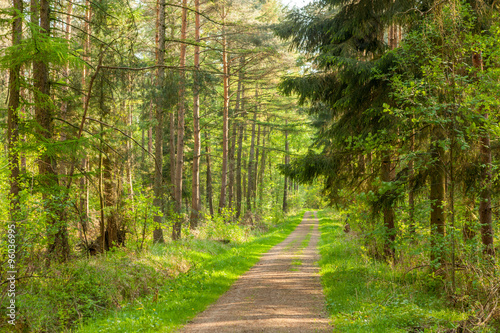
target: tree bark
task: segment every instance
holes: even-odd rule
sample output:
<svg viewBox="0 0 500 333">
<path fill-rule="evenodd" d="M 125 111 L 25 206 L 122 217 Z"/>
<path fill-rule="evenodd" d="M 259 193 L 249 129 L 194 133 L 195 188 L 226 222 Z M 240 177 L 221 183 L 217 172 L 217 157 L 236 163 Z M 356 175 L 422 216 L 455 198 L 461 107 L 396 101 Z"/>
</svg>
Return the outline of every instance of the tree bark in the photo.
<svg viewBox="0 0 500 333">
<path fill-rule="evenodd" d="M 283 204 L 282 209 L 285 214 L 288 210 L 288 177 L 284 175 L 284 183 Z M 289 157 L 288 153 L 289 149 L 288 136 L 288 119 L 286 119 L 285 122 L 285 165 L 289 165 Z"/>
<path fill-rule="evenodd" d="M 242 163 L 243 141 L 244 123 L 242 119 L 238 123 L 238 147 L 236 167 L 236 218 L 239 218 L 241 216 L 242 200 Z M 245 91 L 245 86 L 242 80 L 241 93 L 241 109 L 243 114 L 245 110 L 245 99 L 244 95 Z"/>
<path fill-rule="evenodd" d="M 396 236 L 395 230 L 394 213 L 392 206 L 385 202 L 383 210 L 383 216 L 386 235 L 384 246 L 384 255 L 386 259 L 394 259 L 395 253 L 394 248 L 394 244 Z M 389 151 L 384 151 L 382 156 L 381 175 L 381 180 L 384 182 L 390 182 L 394 179 L 391 175 L 391 155 Z"/>
<path fill-rule="evenodd" d="M 236 189 L 235 188 L 235 170 L 236 166 L 235 156 L 237 136 L 237 132 L 238 124 L 237 119 L 240 106 L 240 98 L 241 84 L 242 72 L 240 69 L 240 73 L 238 79 L 236 95 L 235 107 L 233 112 L 230 126 L 232 130 L 230 141 L 231 145 L 230 147 L 228 156 L 229 160 L 229 173 L 228 196 L 228 207 L 231 208 L 233 207 Z"/>
<path fill-rule="evenodd" d="M 180 80 L 179 97 L 177 131 L 177 151 L 175 173 L 175 208 L 176 216 L 172 233 L 172 237 L 175 241 L 181 238 L 182 222 L 182 218 L 180 215 L 182 212 L 182 199 L 183 177 L 184 149 L 184 138 L 185 116 L 185 73 L 186 51 L 186 46 L 185 42 L 187 37 L 187 0 L 182 0 L 182 15 L 181 38 L 180 61 Z"/>
<path fill-rule="evenodd" d="M 431 253 L 430 260 L 434 261 L 438 260 L 441 264 L 445 261 L 444 255 L 441 247 L 443 243 L 445 235 L 445 223 L 446 219 L 445 212 L 445 167 L 443 162 L 444 154 L 444 150 L 440 144 L 443 139 L 442 135 L 438 129 L 434 129 L 431 144 L 431 152 L 432 164 L 430 170 L 430 189 L 431 211 L 430 221 L 431 235 Z"/>
<path fill-rule="evenodd" d="M 222 28 L 222 51 L 223 73 L 223 126 L 222 130 L 223 134 L 222 155 L 221 186 L 221 191 L 219 205 L 219 214 L 226 205 L 227 178 L 228 158 L 228 120 L 229 98 L 229 68 L 227 50 L 227 44 L 225 26 L 226 13 L 225 10 L 225 3 L 222 4 L 222 19 L 223 23 Z"/>
<path fill-rule="evenodd" d="M 206 192 L 207 198 L 210 214 L 213 218 L 214 214 L 213 199 L 212 174 L 211 173 L 211 168 L 210 145 L 209 136 L 207 132 L 203 132 L 205 133 L 205 137 L 206 145 L 205 143 L 206 155 L 206 162 L 207 166 L 206 173 Z"/>
<path fill-rule="evenodd" d="M 408 196 L 409 214 L 409 227 L 411 236 L 413 237 L 416 231 L 415 220 L 415 213 L 414 190 L 413 191 L 414 184 L 414 163 L 413 158 L 409 161 L 408 169 L 409 167 L 409 192 Z M 412 132 L 410 147 L 410 151 L 413 153 L 414 152 L 415 138 L 415 132 L 413 129 Z"/>
<path fill-rule="evenodd" d="M 252 130 L 250 147 L 248 165 L 247 173 L 248 173 L 247 189 L 246 206 L 247 211 L 252 211 L 252 200 L 254 192 L 254 173 L 255 165 L 254 167 L 255 144 L 256 130 L 257 112 L 258 90 L 258 86 L 256 85 L 255 92 L 256 108 L 254 114 L 252 126 Z"/>
<path fill-rule="evenodd" d="M 260 124 L 256 127 L 258 128 L 257 133 L 257 141 L 256 145 L 255 154 L 254 171 L 253 172 L 254 176 L 254 180 L 252 185 L 253 187 L 253 199 L 252 197 L 253 202 L 253 206 L 256 211 L 257 207 L 257 195 L 258 175 L 259 158 L 260 150 L 259 148 L 260 144 L 261 130 L 261 126 Z"/>
<path fill-rule="evenodd" d="M 200 8 L 200 4 L 199 0 L 195 0 L 195 41 L 196 43 L 194 51 L 194 65 L 195 69 L 194 73 L 193 96 L 193 121 L 194 143 L 193 160 L 192 183 L 192 196 L 190 226 L 191 230 L 197 228 L 201 208 L 200 205 L 200 177 L 199 170 L 201 150 L 200 141 L 199 106 L 199 96 L 200 84 L 199 80 L 200 58 L 200 48 L 198 44 L 200 41 L 200 17 L 199 12 Z"/>
<path fill-rule="evenodd" d="M 485 254 L 492 258 L 494 258 L 495 253 L 493 235 L 492 214 L 491 202 L 492 160 L 490 138 L 488 131 L 488 129 L 484 128 L 480 140 L 480 149 L 481 171 L 481 189 L 479 197 L 480 201 L 479 212 L 479 220 L 481 228 L 481 236 Z M 483 61 L 481 53 L 474 53 L 472 58 L 474 66 L 477 72 L 482 72 L 483 68 Z M 487 112 L 482 114 L 486 122 L 489 116 Z"/>
<path fill-rule="evenodd" d="M 20 172 L 19 163 L 19 154 L 17 147 L 19 140 L 19 124 L 20 98 L 21 94 L 20 85 L 20 75 L 21 65 L 14 65 L 9 70 L 9 87 L 7 123 L 8 123 L 7 135 L 8 143 L 8 153 L 10 172 L 9 180 L 10 184 L 10 219 L 15 223 L 21 218 L 20 214 L 21 210 L 19 195 L 21 189 L 19 181 Z M 13 16 L 12 29 L 12 46 L 16 46 L 21 43 L 22 35 L 22 21 L 21 14 L 23 11 L 23 0 L 14 0 L 12 16 Z"/>
<path fill-rule="evenodd" d="M 65 214 L 64 213 L 63 202 L 54 202 L 59 200 L 55 199 L 55 194 L 60 191 L 57 170 L 57 162 L 54 154 L 49 151 L 54 148 L 49 146 L 53 139 L 53 112 L 50 101 L 49 72 L 48 64 L 43 61 L 35 61 L 33 64 L 33 73 L 34 85 L 36 92 L 34 96 L 35 106 L 35 117 L 39 127 L 37 134 L 47 147 L 41 155 L 38 162 L 38 167 L 40 180 L 43 190 L 43 199 L 45 203 L 45 210 L 50 213 L 47 216 L 49 228 L 48 233 L 49 242 L 48 247 L 48 254 L 50 258 L 55 258 L 59 261 L 65 261 L 69 254 L 69 247 Z M 32 3 L 39 15 L 35 22 L 39 22 L 40 26 L 40 33 L 43 38 L 50 39 L 50 11 L 49 0 L 40 0 L 40 2 L 33 0 Z"/>
<path fill-rule="evenodd" d="M 266 143 L 266 129 L 264 126 L 263 133 L 262 151 L 261 154 L 261 164 L 258 177 L 259 181 L 258 189 L 259 195 L 259 199 L 260 209 L 262 209 L 263 201 L 263 197 L 264 181 L 265 173 L 266 153 L 266 149 L 265 151 Z"/>
<path fill-rule="evenodd" d="M 157 0 L 156 40 L 156 64 L 158 65 L 157 72 L 157 88 L 158 94 L 156 104 L 156 121 L 157 121 L 155 133 L 155 167 L 154 190 L 154 198 L 153 203 L 157 208 L 161 214 L 156 214 L 154 217 L 155 228 L 153 232 L 153 243 L 164 243 L 162 224 L 162 216 L 164 211 L 163 202 L 163 176 L 162 172 L 163 168 L 163 115 L 164 111 L 163 106 L 163 99 L 160 93 L 164 84 L 164 60 L 165 38 L 165 0 Z"/>
</svg>

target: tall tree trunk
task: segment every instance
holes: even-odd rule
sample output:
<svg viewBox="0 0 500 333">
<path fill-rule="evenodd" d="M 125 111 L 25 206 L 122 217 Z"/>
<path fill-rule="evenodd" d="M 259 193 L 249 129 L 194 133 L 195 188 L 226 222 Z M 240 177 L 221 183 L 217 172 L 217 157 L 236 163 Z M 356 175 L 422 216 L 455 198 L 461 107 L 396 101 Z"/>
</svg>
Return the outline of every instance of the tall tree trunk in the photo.
<svg viewBox="0 0 500 333">
<path fill-rule="evenodd" d="M 108 250 L 117 245 L 118 245 L 118 229 L 116 205 L 117 200 L 115 186 L 113 179 L 114 170 L 113 169 L 114 164 L 111 161 L 109 148 L 105 148 L 106 153 L 103 159 L 102 169 L 103 168 L 104 203 L 106 215 L 105 249 Z"/>
<path fill-rule="evenodd" d="M 19 154 L 17 147 L 19 140 L 19 122 L 20 100 L 20 74 L 21 66 L 16 64 L 9 69 L 9 82 L 8 111 L 7 120 L 8 126 L 7 130 L 8 150 L 8 154 L 10 170 L 10 174 L 9 178 L 10 184 L 10 218 L 14 223 L 21 218 L 20 214 L 21 208 L 19 198 L 20 187 L 19 178 L 20 174 L 19 163 Z M 22 19 L 21 14 L 23 11 L 23 0 L 14 0 L 12 14 L 13 18 L 12 25 L 12 46 L 16 46 L 21 43 L 22 35 Z"/>
<path fill-rule="evenodd" d="M 221 186 L 221 191 L 219 205 L 219 213 L 226 205 L 227 178 L 228 158 L 228 120 L 229 98 L 229 68 L 227 50 L 227 45 L 225 23 L 226 16 L 225 7 L 225 3 L 222 4 L 222 19 L 223 23 L 222 28 L 222 51 L 223 73 L 223 126 L 222 130 L 223 134 L 222 155 Z"/>
<path fill-rule="evenodd" d="M 238 124 L 238 149 L 237 153 L 236 172 L 236 218 L 239 218 L 241 214 L 242 200 L 242 158 L 243 142 L 243 138 L 244 124 L 242 120 Z"/>
<path fill-rule="evenodd" d="M 157 121 L 155 133 L 155 159 L 154 200 L 153 204 L 158 209 L 161 214 L 156 214 L 154 217 L 155 228 L 153 232 L 153 243 L 164 243 L 162 224 L 162 216 L 164 211 L 163 202 L 163 176 L 162 172 L 163 168 L 163 115 L 164 111 L 163 106 L 163 98 L 159 92 L 163 91 L 162 87 L 164 86 L 164 69 L 165 29 L 165 0 L 157 0 L 156 40 L 156 47 L 157 81 L 158 94 L 156 104 L 156 121 Z"/>
<path fill-rule="evenodd" d="M 414 190 L 414 163 L 413 158 L 409 162 L 408 169 L 409 167 L 409 192 L 408 196 L 409 214 L 409 227 L 412 238 L 416 231 L 415 220 L 415 213 Z M 414 149 L 415 141 L 415 132 L 413 129 L 412 132 L 410 147 L 410 150 L 413 154 L 415 147 Z"/>
<path fill-rule="evenodd" d="M 213 197 L 212 176 L 211 171 L 211 156 L 209 136 L 207 132 L 205 130 L 204 135 L 205 133 L 205 137 L 206 145 L 205 143 L 206 155 L 206 162 L 207 166 L 206 173 L 206 192 L 207 198 L 210 214 L 212 217 L 214 216 Z"/>
<path fill-rule="evenodd" d="M 175 202 L 175 183 L 176 185 L 175 179 L 176 171 L 175 173 L 176 166 L 175 161 L 176 163 L 176 130 L 175 113 L 173 110 L 169 115 L 169 151 L 170 173 L 170 192 Z"/>
<path fill-rule="evenodd" d="M 284 175 L 284 185 L 283 200 L 283 204 L 282 209 L 285 214 L 288 210 L 288 177 Z M 289 156 L 288 152 L 289 150 L 288 135 L 288 119 L 286 119 L 285 122 L 285 165 L 289 165 Z"/>
<path fill-rule="evenodd" d="M 256 84 L 255 92 L 255 96 L 256 106 L 253 119 L 251 139 L 249 155 L 247 174 L 248 172 L 247 192 L 246 203 L 246 211 L 252 211 L 252 205 L 254 177 L 254 168 L 255 142 L 256 131 L 257 111 L 258 91 L 258 87 Z"/>
<path fill-rule="evenodd" d="M 91 53 L 90 43 L 91 27 L 90 29 L 91 13 L 90 0 L 86 0 L 85 5 L 84 39 L 84 43 L 83 58 L 84 62 L 82 76 L 82 86 L 84 90 L 87 84 L 88 68 L 87 66 L 90 62 L 90 51 Z M 89 208 L 88 199 L 89 191 L 86 177 L 82 177 L 79 184 L 80 190 L 80 208 L 82 232 L 85 237 L 87 230 L 87 225 L 89 218 Z M 81 159 L 83 173 L 86 172 L 88 167 L 88 160 L 86 156 Z M 84 110 L 87 103 L 87 100 L 90 96 L 90 92 L 87 94 L 82 94 L 82 106 Z M 67 31 L 69 36 L 69 31 L 71 27 L 69 23 L 71 15 L 68 15 L 67 23 L 68 25 Z"/>
<path fill-rule="evenodd" d="M 260 145 L 261 129 L 261 125 L 260 124 L 256 127 L 258 127 L 257 134 L 257 139 L 255 155 L 254 171 L 253 172 L 254 176 L 254 180 L 252 185 L 253 187 L 253 196 L 252 201 L 253 199 L 253 204 L 255 211 L 257 208 L 257 195 L 258 175 L 259 155 L 260 151 L 259 147 Z"/>
<path fill-rule="evenodd" d="M 491 257 L 489 258 L 494 258 L 495 251 L 494 247 L 492 217 L 491 198 L 492 166 L 492 160 L 490 138 L 487 128 L 484 128 L 480 140 L 481 176 L 480 174 L 481 184 L 479 214 L 479 220 L 481 228 L 481 236 L 485 254 Z M 481 53 L 474 53 L 472 58 L 473 64 L 477 72 L 482 72 L 483 68 L 483 61 Z M 489 116 L 487 112 L 482 114 L 486 122 Z"/>
<path fill-rule="evenodd" d="M 49 240 L 48 249 L 49 258 L 55 258 L 60 261 L 65 261 L 69 254 L 69 247 L 66 222 L 64 211 L 62 207 L 63 203 L 53 201 L 61 201 L 54 198 L 59 189 L 59 184 L 57 170 L 57 162 L 55 156 L 50 150 L 54 148 L 49 146 L 53 139 L 53 112 L 50 101 L 49 72 L 48 64 L 43 61 L 37 61 L 33 63 L 33 71 L 34 85 L 36 92 L 34 96 L 35 106 L 35 117 L 39 126 L 38 135 L 45 144 L 49 145 L 40 156 L 38 163 L 38 167 L 40 180 L 43 190 L 43 199 L 45 203 L 45 209 L 47 212 L 48 236 Z M 39 14 L 39 21 L 37 16 L 34 22 L 40 22 L 40 34 L 46 38 L 50 38 L 50 11 L 49 0 L 40 0 L 40 2 L 33 0 L 34 8 Z"/>
<path fill-rule="evenodd" d="M 393 208 L 392 203 L 385 203 L 383 210 L 383 216 L 386 235 L 385 239 L 384 248 L 384 255 L 386 259 L 390 259 L 394 260 L 395 256 L 394 243 L 396 238 L 395 221 L 395 217 Z M 381 180 L 384 182 L 392 182 L 394 179 L 392 170 L 393 166 L 391 164 L 391 152 L 389 151 L 382 152 L 381 171 Z M 388 43 L 390 49 L 395 49 L 395 27 L 393 23 L 389 28 L 388 37 Z"/>
<path fill-rule="evenodd" d="M 235 156 L 237 136 L 237 131 L 238 125 L 237 118 L 239 111 L 240 104 L 240 100 L 241 80 L 242 72 L 240 69 L 237 86 L 236 96 L 235 107 L 232 113 L 232 119 L 230 125 L 232 132 L 230 140 L 231 145 L 229 149 L 228 157 L 229 161 L 229 173 L 228 196 L 228 207 L 232 209 L 235 198 L 235 191 L 236 193 L 235 184 Z"/>
<path fill-rule="evenodd" d="M 190 225 L 191 229 L 195 229 L 197 227 L 201 208 L 200 205 L 200 176 L 199 172 L 201 149 L 200 141 L 199 108 L 199 96 L 200 84 L 199 79 L 200 59 L 199 61 L 200 53 L 200 48 L 198 44 L 200 43 L 200 17 L 199 12 L 200 8 L 200 4 L 199 0 L 195 0 L 195 41 L 196 43 L 194 53 L 194 65 L 195 69 L 194 74 L 193 97 L 193 121 L 194 143 L 193 160 L 192 183 L 192 196 Z"/>
<path fill-rule="evenodd" d="M 177 133 L 177 151 L 175 173 L 175 209 L 176 215 L 172 234 L 172 238 L 176 240 L 180 239 L 182 227 L 182 219 L 180 215 L 182 211 L 182 199 L 183 177 L 184 149 L 184 138 L 185 116 L 185 70 L 186 54 L 187 22 L 187 0 L 182 0 L 182 15 L 181 38 L 180 61 L 180 77 L 179 100 L 178 114 Z"/>
<path fill-rule="evenodd" d="M 259 194 L 259 201 L 260 209 L 262 209 L 263 202 L 263 197 L 264 181 L 265 173 L 266 153 L 266 149 L 265 151 L 266 143 L 266 129 L 264 126 L 263 133 L 262 151 L 261 154 L 261 165 L 258 178 L 259 180 L 258 190 Z"/>
<path fill-rule="evenodd" d="M 444 263 L 444 254 L 442 251 L 442 246 L 445 235 L 445 223 L 446 219 L 445 214 L 445 178 L 444 153 L 441 143 L 444 138 L 439 129 L 434 129 L 431 144 L 431 153 L 432 163 L 430 171 L 430 186 L 431 214 L 430 218 L 431 238 L 431 261 L 437 260 L 441 263 Z"/>
<path fill-rule="evenodd" d="M 392 203 L 385 203 L 383 210 L 383 216 L 386 235 L 385 239 L 384 248 L 384 255 L 386 259 L 394 259 L 395 253 L 394 248 L 394 244 L 396 235 L 395 231 L 394 212 L 392 207 Z M 392 169 L 391 162 L 391 155 L 389 151 L 385 151 L 382 153 L 381 180 L 384 182 L 391 182 L 393 179 L 391 169 Z"/>
</svg>

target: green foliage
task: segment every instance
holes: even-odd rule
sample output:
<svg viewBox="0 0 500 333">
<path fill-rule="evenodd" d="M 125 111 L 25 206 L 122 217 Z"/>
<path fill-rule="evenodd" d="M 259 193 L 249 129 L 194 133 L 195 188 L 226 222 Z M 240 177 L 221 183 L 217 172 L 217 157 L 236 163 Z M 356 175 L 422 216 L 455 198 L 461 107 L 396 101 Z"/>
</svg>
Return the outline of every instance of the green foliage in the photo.
<svg viewBox="0 0 500 333">
<path fill-rule="evenodd" d="M 431 288 L 443 283 L 438 276 L 427 275 L 426 271 L 412 270 L 407 271 L 403 268 L 392 268 L 388 264 L 375 261 L 364 254 L 366 250 L 354 234 L 343 234 L 343 224 L 346 214 L 328 210 L 319 211 L 321 236 L 320 251 L 322 258 L 320 262 L 322 279 L 330 319 L 336 332 L 406 332 L 413 331 L 440 332 L 458 327 L 469 316 L 468 312 L 448 308 L 438 289 Z M 364 221 L 356 222 L 351 218 L 349 223 L 356 224 Z"/>
<path fill-rule="evenodd" d="M 190 260 L 189 270 L 184 274 L 180 274 L 174 279 L 165 280 L 163 285 L 159 286 L 156 294 L 124 305 L 121 310 L 80 327 L 79 332 L 121 332 L 140 331 L 149 332 L 166 331 L 170 332 L 184 324 L 198 313 L 202 311 L 228 289 L 235 280 L 258 261 L 260 255 L 285 238 L 300 222 L 304 212 L 300 212 L 269 232 L 240 245 L 235 243 L 223 244 L 219 242 L 208 240 L 185 240 L 159 248 L 172 254 L 169 250 L 172 246 L 180 248 L 185 253 L 181 257 L 178 252 L 177 258 L 186 257 Z M 167 253 L 161 254 L 168 257 Z"/>
<path fill-rule="evenodd" d="M 81 332 L 109 332 L 154 331 L 158 329 L 171 329 L 186 322 L 229 288 L 232 283 L 258 260 L 260 255 L 285 238 L 301 220 L 302 212 L 285 220 L 281 219 L 275 223 L 267 222 L 269 231 L 261 234 L 261 229 L 252 232 L 246 227 L 222 223 L 217 226 L 217 232 L 224 237 L 228 237 L 229 242 L 224 243 L 210 237 L 208 230 L 214 227 L 214 222 L 209 220 L 201 229 L 199 235 L 161 245 L 153 245 L 142 251 L 132 251 L 126 248 L 115 248 L 104 256 L 100 255 L 89 259 L 80 259 L 65 264 L 55 265 L 22 283 L 19 288 L 30 292 L 18 294 L 17 301 L 19 322 L 31 332 L 69 331 L 79 323 Z M 9 331 L 5 323 L 0 330 Z M 92 317 L 96 322 L 85 325 Z"/>
</svg>

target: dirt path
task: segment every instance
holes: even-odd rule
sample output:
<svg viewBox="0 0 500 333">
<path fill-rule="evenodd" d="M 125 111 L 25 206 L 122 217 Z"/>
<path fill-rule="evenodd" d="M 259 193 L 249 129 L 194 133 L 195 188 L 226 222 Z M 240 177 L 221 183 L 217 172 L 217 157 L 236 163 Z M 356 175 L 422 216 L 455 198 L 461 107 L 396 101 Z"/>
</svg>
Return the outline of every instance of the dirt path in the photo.
<svg viewBox="0 0 500 333">
<path fill-rule="evenodd" d="M 183 328 L 180 332 L 226 332 L 230 333 L 239 332 L 331 332 L 332 328 L 328 324 L 328 320 L 323 311 L 324 301 L 316 262 L 319 258 L 317 247 L 319 236 L 318 225 L 315 213 L 307 212 L 304 217 L 302 222 L 290 235 L 287 239 L 273 248 L 263 256 L 259 263 L 242 276 L 220 299 Z"/>
</svg>

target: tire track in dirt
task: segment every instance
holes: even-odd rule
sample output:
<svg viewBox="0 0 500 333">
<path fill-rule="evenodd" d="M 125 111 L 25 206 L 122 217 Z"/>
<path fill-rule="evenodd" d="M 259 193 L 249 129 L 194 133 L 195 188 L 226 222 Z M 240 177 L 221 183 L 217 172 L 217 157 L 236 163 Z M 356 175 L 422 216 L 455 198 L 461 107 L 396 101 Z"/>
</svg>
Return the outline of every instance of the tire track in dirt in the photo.
<svg viewBox="0 0 500 333">
<path fill-rule="evenodd" d="M 220 298 L 180 331 L 184 333 L 205 332 L 229 333 L 242 332 L 331 332 L 332 328 L 328 324 L 328 318 L 324 310 L 324 297 L 316 263 L 319 259 L 317 245 L 320 235 L 316 213 L 306 212 L 301 223 L 283 242 L 277 245 L 264 255 L 258 263 L 246 273 Z"/>
</svg>

